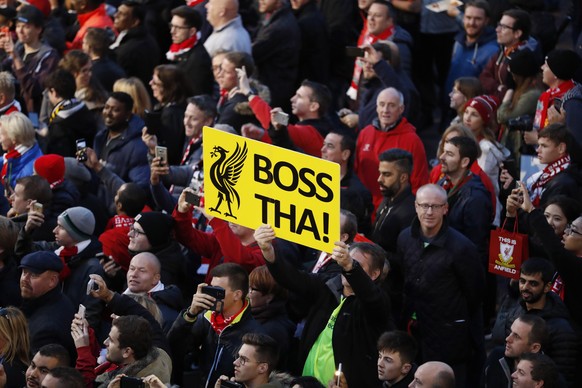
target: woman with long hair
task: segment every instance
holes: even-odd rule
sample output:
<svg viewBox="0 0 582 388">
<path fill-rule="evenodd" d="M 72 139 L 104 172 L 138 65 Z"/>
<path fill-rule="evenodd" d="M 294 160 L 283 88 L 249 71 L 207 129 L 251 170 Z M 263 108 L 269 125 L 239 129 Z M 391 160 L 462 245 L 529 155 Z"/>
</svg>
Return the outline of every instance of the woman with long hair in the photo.
<svg viewBox="0 0 582 388">
<path fill-rule="evenodd" d="M 107 99 L 107 94 L 105 90 L 97 80 L 92 75 L 92 63 L 89 55 L 80 50 L 71 50 L 63 57 L 59 63 L 59 67 L 71 73 L 75 78 L 76 85 L 77 89 L 75 94 L 76 98 L 80 99 L 87 105 L 88 109 L 100 115 L 102 109 Z"/>
<path fill-rule="evenodd" d="M 457 116 L 451 121 L 450 125 L 461 124 L 464 110 L 466 104 L 470 99 L 482 94 L 483 92 L 482 86 L 478 78 L 474 77 L 460 77 L 454 81 L 453 88 L 449 94 L 450 100 L 450 108 L 454 109 L 457 113 Z"/>
<path fill-rule="evenodd" d="M 473 98 L 467 102 L 463 116 L 463 124 L 471 129 L 477 140 L 481 151 L 481 155 L 477 161 L 482 170 L 488 175 L 495 189 L 495 193 L 497 198 L 499 197 L 499 178 L 500 170 L 503 161 L 509 157 L 509 151 L 496 140 L 496 122 L 495 118 L 496 112 L 499 102 L 494 96 L 482 95 Z M 497 201 L 494 225 L 499 225 L 501 211 L 502 205 Z"/>
<path fill-rule="evenodd" d="M 29 351 L 30 353 L 30 343 L 27 319 L 24 315 L 18 308 L 10 306 L 0 309 L 0 355 L 2 364 L 7 377 L 7 388 L 20 388 L 26 385 L 25 373 L 30 362 Z"/>
<path fill-rule="evenodd" d="M 148 133 L 156 133 L 158 145 L 167 147 L 168 151 L 168 161 L 170 165 L 179 165 L 182 157 L 185 140 L 185 132 L 183 120 L 186 106 L 186 99 L 189 97 L 190 91 L 186 77 L 182 69 L 175 65 L 159 65 L 154 70 L 153 77 L 149 84 L 157 103 L 154 108 L 153 116 L 157 116 L 156 120 L 160 128 L 148 128 Z M 147 120 L 148 114 L 145 115 Z"/>
<path fill-rule="evenodd" d="M 514 52 L 509 58 L 509 74 L 514 84 L 514 88 L 508 89 L 497 112 L 497 119 L 499 123 L 504 129 L 503 137 L 506 145 L 515 152 L 521 147 L 521 135 L 519 131 L 512 131 L 508 126 L 508 121 L 520 117 L 524 118 L 528 115 L 532 125 L 537 103 L 537 102 L 544 89 L 541 80 L 539 68 L 535 55 L 530 49 L 525 49 Z"/>
</svg>

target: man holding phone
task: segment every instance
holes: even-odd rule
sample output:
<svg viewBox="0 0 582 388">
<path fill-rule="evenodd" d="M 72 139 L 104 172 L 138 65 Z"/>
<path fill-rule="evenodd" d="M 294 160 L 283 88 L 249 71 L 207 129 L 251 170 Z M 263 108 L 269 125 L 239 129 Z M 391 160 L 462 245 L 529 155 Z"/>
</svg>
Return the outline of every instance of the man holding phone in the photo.
<svg viewBox="0 0 582 388">
<path fill-rule="evenodd" d="M 211 272 L 212 279 L 211 286 L 224 288 L 224 298 L 220 304 L 215 297 L 203 292 L 203 288 L 208 285 L 204 283 L 199 284 L 190 306 L 179 315 L 168 334 L 170 344 L 174 360 L 182 360 L 185 354 L 191 352 L 198 353 L 200 360 L 199 367 L 207 386 L 216 382 L 220 376 L 232 376 L 235 371 L 233 364 L 236 358 L 228 349 L 238 349 L 242 344 L 241 337 L 247 333 L 264 333 L 262 327 L 252 316 L 246 296 L 248 292 L 248 274 L 239 264 L 225 263 L 215 267 Z M 175 361 L 173 367 L 182 370 L 185 366 Z M 212 311 L 214 305 L 218 305 L 219 311 Z M 191 347 L 185 348 L 188 343 Z"/>
</svg>

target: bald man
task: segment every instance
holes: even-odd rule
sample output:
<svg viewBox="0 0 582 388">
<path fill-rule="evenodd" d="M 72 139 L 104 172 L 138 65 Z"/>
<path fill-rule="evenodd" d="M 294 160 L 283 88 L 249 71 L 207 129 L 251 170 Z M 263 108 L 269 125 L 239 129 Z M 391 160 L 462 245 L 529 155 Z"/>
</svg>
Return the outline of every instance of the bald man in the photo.
<svg viewBox="0 0 582 388">
<path fill-rule="evenodd" d="M 485 356 L 482 346 L 483 338 L 478 314 L 481 310 L 484 285 L 484 270 L 479 261 L 474 244 L 459 232 L 449 227 L 444 218 L 448 211 L 447 192 L 438 185 L 428 184 L 418 189 L 415 202 L 416 216 L 411 225 L 399 235 L 395 260 L 402 260 L 392 268 L 401 268 L 404 278 L 402 323 L 414 327 L 412 331 L 419 344 L 421 361 L 440 360 L 450 365 L 454 369 L 458 387 L 464 387 L 471 355 Z"/>
<path fill-rule="evenodd" d="M 377 116 L 372 123 L 361 130 L 357 140 L 354 164 L 354 168 L 360 180 L 372 194 L 375 210 L 384 198 L 377 182 L 378 176 L 379 156 L 383 151 L 393 148 L 399 148 L 409 152 L 413 155 L 413 168 L 410 180 L 413 193 L 421 186 L 428 182 L 428 166 L 425 149 L 422 141 L 417 134 L 415 128 L 403 115 L 405 109 L 403 94 L 397 89 L 390 87 L 381 91 L 376 100 L 376 110 Z"/>
<path fill-rule="evenodd" d="M 419 367 L 414 375 L 414 380 L 410 383 L 409 388 L 421 388 L 419 387 L 428 388 L 455 388 L 455 375 L 452 368 L 444 362 L 432 361 L 424 364 Z"/>
<path fill-rule="evenodd" d="M 207 13 L 207 20 L 213 28 L 213 32 L 205 41 L 204 46 L 211 57 L 219 50 L 226 51 L 236 51 L 252 54 L 250 35 L 243 26 L 241 17 L 238 13 L 239 9 L 239 5 L 238 0 L 209 0 L 206 5 Z"/>
<path fill-rule="evenodd" d="M 149 252 L 143 252 L 134 256 L 131 260 L 127 274 L 127 283 L 128 287 L 124 293 L 131 295 L 149 295 L 154 300 L 160 309 L 164 320 L 163 328 L 165 335 L 183 307 L 183 299 L 180 289 L 174 285 L 165 286 L 161 281 L 161 263 L 155 255 Z"/>
</svg>

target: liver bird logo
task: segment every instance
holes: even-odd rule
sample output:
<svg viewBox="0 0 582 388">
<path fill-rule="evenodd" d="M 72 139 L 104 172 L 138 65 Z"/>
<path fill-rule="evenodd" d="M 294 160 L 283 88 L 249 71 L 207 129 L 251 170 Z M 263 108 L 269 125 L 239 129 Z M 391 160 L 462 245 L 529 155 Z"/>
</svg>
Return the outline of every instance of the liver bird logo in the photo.
<svg viewBox="0 0 582 388">
<path fill-rule="evenodd" d="M 218 189 L 218 201 L 215 207 L 209 209 L 221 214 L 219 210 L 224 201 L 227 203 L 228 211 L 224 213 L 224 217 L 230 217 L 237 219 L 233 214 L 232 209 L 233 202 L 235 204 L 237 211 L 240 207 L 240 197 L 238 193 L 235 189 L 237 182 L 240 177 L 244 163 L 246 159 L 248 151 L 247 146 L 245 141 L 242 148 L 237 142 L 234 152 L 227 158 L 228 151 L 220 146 L 214 146 L 211 154 L 211 158 L 219 158 L 210 166 L 210 177 L 212 184 Z"/>
</svg>

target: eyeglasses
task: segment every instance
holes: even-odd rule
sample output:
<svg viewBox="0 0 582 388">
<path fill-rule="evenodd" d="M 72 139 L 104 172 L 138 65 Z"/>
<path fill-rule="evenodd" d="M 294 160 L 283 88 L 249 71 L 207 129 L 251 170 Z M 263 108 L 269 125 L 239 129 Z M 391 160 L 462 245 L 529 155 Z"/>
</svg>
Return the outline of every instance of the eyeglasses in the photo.
<svg viewBox="0 0 582 388">
<path fill-rule="evenodd" d="M 497 22 L 497 27 L 502 29 L 502 30 L 506 29 L 515 30 L 515 28 L 507 25 L 506 24 L 498 23 Z"/>
<path fill-rule="evenodd" d="M 572 224 L 567 224 L 566 229 L 565 227 L 564 233 L 571 236 L 575 234 L 576 235 L 582 236 L 582 233 L 574 230 L 573 228 L 572 230 Z"/>
<path fill-rule="evenodd" d="M 189 29 L 192 27 L 186 26 L 180 26 L 174 25 L 170 23 L 169 22 L 168 26 L 170 30 L 175 29 Z"/>
<path fill-rule="evenodd" d="M 238 360 L 239 360 L 239 364 L 242 366 L 243 366 L 247 363 L 253 363 L 258 364 L 265 363 L 267 362 L 256 361 L 252 361 L 246 357 L 245 356 L 237 355 L 239 356 L 235 359 Z"/>
<path fill-rule="evenodd" d="M 146 235 L 146 233 L 142 231 L 138 230 L 132 225 L 129 229 L 129 233 L 134 234 L 138 233 L 136 234 Z"/>
<path fill-rule="evenodd" d="M 434 211 L 439 210 L 443 208 L 447 205 L 447 203 L 441 204 L 434 204 L 420 203 L 416 203 L 417 206 L 421 208 L 424 212 L 428 211 L 430 209 Z"/>
</svg>

